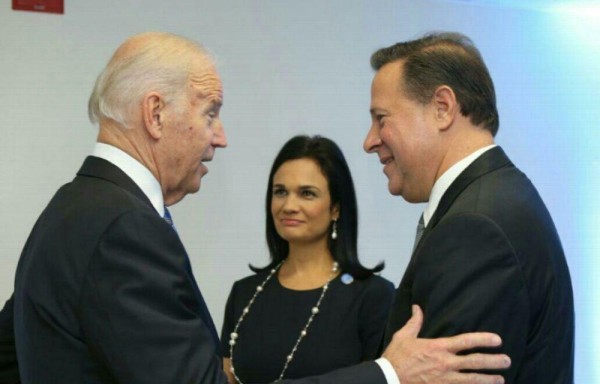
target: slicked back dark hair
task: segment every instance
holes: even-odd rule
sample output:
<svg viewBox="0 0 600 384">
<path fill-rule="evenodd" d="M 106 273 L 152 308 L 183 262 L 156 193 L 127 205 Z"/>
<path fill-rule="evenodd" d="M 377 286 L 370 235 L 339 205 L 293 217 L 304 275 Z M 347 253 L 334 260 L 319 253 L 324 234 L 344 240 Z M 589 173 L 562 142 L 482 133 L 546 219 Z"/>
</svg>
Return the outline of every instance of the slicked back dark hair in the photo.
<svg viewBox="0 0 600 384">
<path fill-rule="evenodd" d="M 430 103 L 434 92 L 439 86 L 448 85 L 455 93 L 462 115 L 469 118 L 474 125 L 482 125 L 495 136 L 499 127 L 499 118 L 496 106 L 496 98 L 493 82 L 479 51 L 468 37 L 458 33 L 443 32 L 441 33 L 430 33 L 419 39 L 400 43 L 376 51 L 371 58 L 371 66 L 376 71 L 386 64 L 402 60 L 404 64 L 403 68 L 401 89 L 410 97 L 422 104 Z"/>
<path fill-rule="evenodd" d="M 331 207 L 339 206 L 339 217 L 337 223 L 337 239 L 333 240 L 328 236 L 328 248 L 343 273 L 348 273 L 360 280 L 384 269 L 384 262 L 371 269 L 362 266 L 358 258 L 357 246 L 358 226 L 358 214 L 355 190 L 351 174 L 344 156 L 339 147 L 330 139 L 319 136 L 295 136 L 284 144 L 274 161 L 270 172 L 266 195 L 266 238 L 270 253 L 271 263 L 263 268 L 250 267 L 253 271 L 258 272 L 271 269 L 287 257 L 289 252 L 289 244 L 277 233 L 271 212 L 272 192 L 274 175 L 284 162 L 299 159 L 310 159 L 316 162 L 328 183 L 331 203 Z"/>
</svg>

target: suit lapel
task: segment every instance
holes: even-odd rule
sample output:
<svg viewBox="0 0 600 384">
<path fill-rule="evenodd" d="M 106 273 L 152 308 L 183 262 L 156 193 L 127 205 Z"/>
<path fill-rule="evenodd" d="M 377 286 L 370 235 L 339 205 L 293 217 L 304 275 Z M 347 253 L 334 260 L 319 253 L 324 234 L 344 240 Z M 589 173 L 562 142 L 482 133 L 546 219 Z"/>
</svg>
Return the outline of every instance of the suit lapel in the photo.
<svg viewBox="0 0 600 384">
<path fill-rule="evenodd" d="M 444 194 L 434 214 L 426 227 L 419 243 L 415 248 L 402 280 L 396 291 L 394 304 L 392 308 L 384 336 L 384 347 L 388 344 L 394 332 L 401 328 L 411 316 L 412 294 L 412 290 L 414 275 L 415 261 L 418 256 L 420 249 L 426 240 L 429 234 L 441 220 L 463 191 L 476 180 L 485 175 L 498 169 L 512 164 L 504 152 L 500 147 L 494 147 L 483 154 L 472 163 L 457 177 Z"/>
<path fill-rule="evenodd" d="M 472 163 L 457 177 L 444 194 L 433 216 L 428 224 L 427 229 L 433 229 L 450 208 L 454 202 L 458 197 L 468 186 L 481 177 L 502 167 L 512 164 L 502 149 L 497 146 L 484 153 Z"/>
<path fill-rule="evenodd" d="M 145 194 L 132 179 L 119 168 L 110 162 L 104 159 L 88 155 L 76 176 L 99 178 L 114 184 L 122 188 L 135 196 L 154 210 L 153 205 Z M 192 271 L 188 256 L 186 253 L 186 273 L 188 273 L 199 303 L 200 315 L 203 319 L 212 337 L 217 351 L 220 353 L 221 348 L 217 331 L 196 281 Z"/>
</svg>

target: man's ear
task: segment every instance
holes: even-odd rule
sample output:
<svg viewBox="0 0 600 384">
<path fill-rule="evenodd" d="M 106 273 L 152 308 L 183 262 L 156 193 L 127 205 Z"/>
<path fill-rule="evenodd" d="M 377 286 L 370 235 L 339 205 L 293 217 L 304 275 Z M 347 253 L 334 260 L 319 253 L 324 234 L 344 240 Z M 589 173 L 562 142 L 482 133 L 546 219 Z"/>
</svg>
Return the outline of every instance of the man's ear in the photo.
<svg viewBox="0 0 600 384">
<path fill-rule="evenodd" d="M 437 123 L 439 130 L 445 130 L 449 128 L 457 117 L 457 113 L 460 113 L 460 107 L 457 101 L 454 91 L 448 85 L 442 85 L 435 90 L 432 98 L 432 102 L 434 117 L 434 119 Z"/>
<path fill-rule="evenodd" d="M 142 117 L 145 128 L 150 136 L 154 139 L 158 139 L 162 136 L 164 128 L 164 110 L 165 102 L 159 93 L 155 92 L 152 92 L 145 95 L 142 101 Z"/>
</svg>

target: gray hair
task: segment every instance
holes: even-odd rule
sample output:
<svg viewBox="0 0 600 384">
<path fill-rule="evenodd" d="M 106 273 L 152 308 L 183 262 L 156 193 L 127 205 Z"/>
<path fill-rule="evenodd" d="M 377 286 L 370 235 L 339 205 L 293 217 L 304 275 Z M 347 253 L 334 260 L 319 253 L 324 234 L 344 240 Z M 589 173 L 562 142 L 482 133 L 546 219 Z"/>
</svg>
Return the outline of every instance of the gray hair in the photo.
<svg viewBox="0 0 600 384">
<path fill-rule="evenodd" d="M 105 119 L 113 120 L 124 127 L 128 127 L 132 124 L 131 120 L 140 104 L 144 95 L 153 91 L 160 93 L 165 99 L 166 103 L 174 102 L 182 97 L 192 71 L 199 58 L 205 58 L 207 65 L 214 65 L 214 58 L 199 44 L 186 38 L 169 33 L 155 32 L 148 32 L 132 37 L 120 46 L 97 79 L 88 103 L 88 113 L 90 121 L 95 124 Z"/>
</svg>

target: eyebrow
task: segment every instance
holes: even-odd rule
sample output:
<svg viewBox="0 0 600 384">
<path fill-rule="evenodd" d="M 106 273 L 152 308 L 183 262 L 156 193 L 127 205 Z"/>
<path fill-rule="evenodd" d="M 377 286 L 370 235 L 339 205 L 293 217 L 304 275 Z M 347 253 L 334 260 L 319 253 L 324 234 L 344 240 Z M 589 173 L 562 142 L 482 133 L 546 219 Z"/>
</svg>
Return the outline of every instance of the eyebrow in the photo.
<svg viewBox="0 0 600 384">
<path fill-rule="evenodd" d="M 199 99 L 209 99 L 210 103 L 211 103 L 211 107 L 216 107 L 220 108 L 223 104 L 223 95 L 222 91 L 216 91 L 218 92 L 211 91 L 207 91 L 207 90 L 200 87 L 196 87 L 197 91 L 195 96 Z"/>
<path fill-rule="evenodd" d="M 372 107 L 374 108 L 370 108 L 370 111 L 369 109 L 371 115 L 373 115 L 377 113 L 378 112 L 385 112 L 387 111 L 383 109 L 378 107 Z"/>
<path fill-rule="evenodd" d="M 213 98 L 209 100 L 209 103 L 207 108 L 211 110 L 218 110 L 222 107 L 223 103 L 223 102 L 222 98 L 218 97 L 217 98 Z M 200 100 L 201 99 L 206 97 L 206 95 L 202 96 L 203 95 L 199 95 Z"/>
<path fill-rule="evenodd" d="M 301 190 L 312 189 L 319 191 L 322 191 L 317 186 L 311 185 L 301 185 L 297 188 Z M 283 184 L 273 184 L 273 188 L 278 187 L 284 187 L 285 189 L 285 185 Z"/>
</svg>

